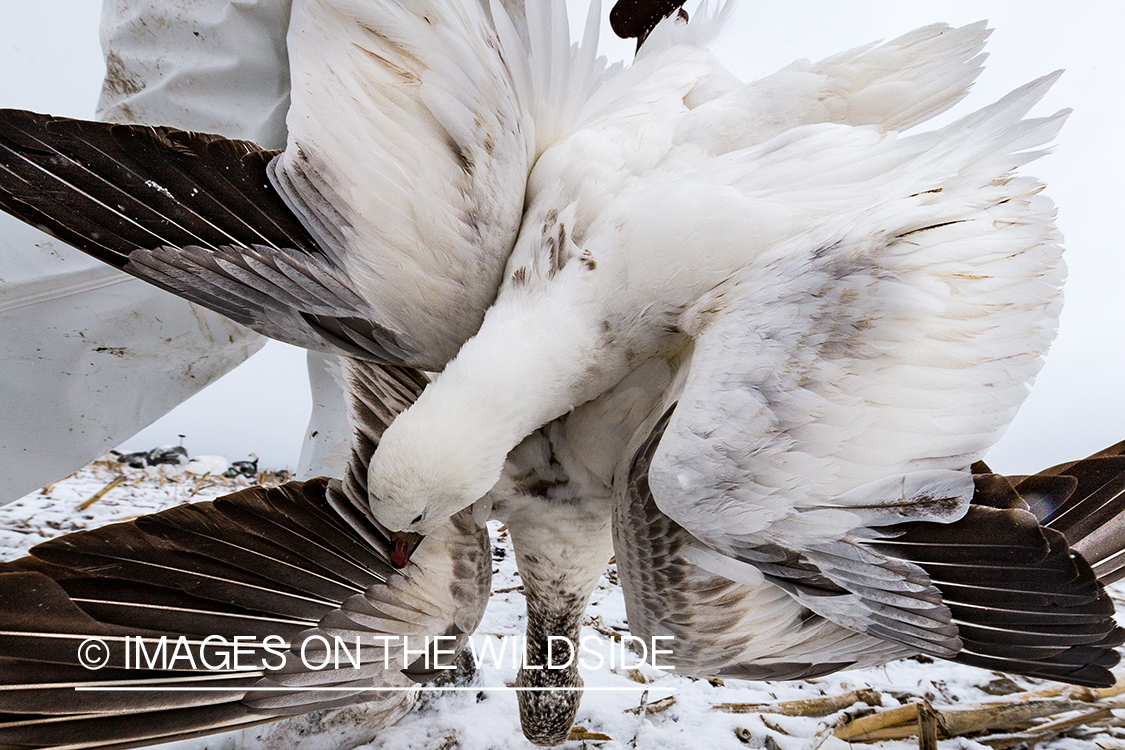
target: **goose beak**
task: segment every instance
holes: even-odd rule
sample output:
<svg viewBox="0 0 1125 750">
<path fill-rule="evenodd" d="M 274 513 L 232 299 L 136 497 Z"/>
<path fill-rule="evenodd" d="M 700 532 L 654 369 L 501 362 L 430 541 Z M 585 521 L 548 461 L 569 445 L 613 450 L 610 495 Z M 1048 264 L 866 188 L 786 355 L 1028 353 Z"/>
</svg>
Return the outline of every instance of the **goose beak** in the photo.
<svg viewBox="0 0 1125 750">
<path fill-rule="evenodd" d="M 422 535 L 410 532 L 390 532 L 390 539 L 393 546 L 390 559 L 393 566 L 400 569 L 405 568 L 411 556 L 425 537 Z"/>
</svg>

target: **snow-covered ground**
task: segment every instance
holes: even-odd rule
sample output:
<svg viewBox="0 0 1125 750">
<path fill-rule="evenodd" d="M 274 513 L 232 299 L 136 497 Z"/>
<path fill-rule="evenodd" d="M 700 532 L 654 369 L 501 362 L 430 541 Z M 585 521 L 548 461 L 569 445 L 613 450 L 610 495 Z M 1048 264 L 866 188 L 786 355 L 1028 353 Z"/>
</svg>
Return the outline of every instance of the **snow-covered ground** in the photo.
<svg viewBox="0 0 1125 750">
<path fill-rule="evenodd" d="M 821 679 L 781 683 L 695 680 L 643 667 L 582 669 L 586 686 L 621 689 L 585 693 L 577 722 L 587 736 L 567 743 L 565 748 L 670 748 L 717 750 L 752 747 L 773 750 L 840 750 L 850 745 L 823 731 L 840 719 L 840 712 L 821 717 L 786 716 L 768 712 L 741 714 L 719 712 L 714 706 L 725 703 L 770 703 L 839 694 L 865 687 L 879 692 L 884 709 L 924 698 L 939 708 L 997 700 L 997 696 L 1042 687 L 1045 683 L 922 658 L 893 663 L 881 668 L 843 672 Z M 188 466 L 133 469 L 102 460 L 61 481 L 0 508 L 0 559 L 13 559 L 37 543 L 57 535 L 127 519 L 181 503 L 208 500 L 250 485 L 249 478 L 223 478 L 224 459 L 207 459 Z M 398 724 L 382 731 L 369 747 L 390 750 L 474 750 L 533 747 L 521 735 L 515 693 L 488 689 L 504 686 L 516 679 L 516 667 L 498 666 L 487 658 L 472 679 L 480 691 L 430 693 Z M 502 526 L 491 524 L 495 560 L 492 600 L 473 643 L 481 650 L 488 639 L 523 634 L 525 608 L 510 542 Z M 615 569 L 611 564 L 595 592 L 583 633 L 605 644 L 625 630 L 625 611 Z M 1112 728 L 1093 730 L 1080 726 L 1042 746 L 1070 750 L 1112 750 L 1125 747 L 1125 732 Z M 970 738 L 940 740 L 942 750 L 986 748 Z M 894 750 L 918 747 L 916 739 L 883 742 L 879 747 Z M 119 476 L 124 478 L 85 510 L 78 508 Z M 862 703 L 843 710 L 854 714 L 865 709 Z"/>
</svg>

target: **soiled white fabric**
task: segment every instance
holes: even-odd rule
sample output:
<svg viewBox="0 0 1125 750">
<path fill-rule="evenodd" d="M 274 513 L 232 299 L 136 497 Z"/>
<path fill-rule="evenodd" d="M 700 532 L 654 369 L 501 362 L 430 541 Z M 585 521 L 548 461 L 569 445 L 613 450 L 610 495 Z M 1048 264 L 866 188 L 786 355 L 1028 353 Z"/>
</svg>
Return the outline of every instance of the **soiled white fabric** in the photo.
<svg viewBox="0 0 1125 750">
<path fill-rule="evenodd" d="M 348 420 L 347 399 L 336 373 L 340 365 L 340 358 L 311 350 L 306 354 L 312 401 L 310 417 L 298 462 L 297 477 L 302 479 L 320 476 L 343 477 L 352 444 L 352 429 Z"/>
<path fill-rule="evenodd" d="M 216 314 L 120 273 L 8 216 L 0 217 L 0 428 L 0 504 L 73 471 L 152 422 L 260 349 L 264 339 Z M 289 0 L 105 0 L 102 23 L 102 43 L 108 70 L 97 113 L 101 120 L 161 124 L 252 140 L 268 147 L 283 148 L 289 96 L 289 71 L 286 44 L 290 7 Z M 342 412 L 329 411 L 316 417 L 320 440 L 306 452 L 301 465 L 321 472 L 335 465 L 321 459 L 317 446 L 335 444 L 344 433 Z M 339 402 L 338 386 L 329 378 L 318 378 L 316 403 Z"/>
<path fill-rule="evenodd" d="M 99 120 L 160 124 L 251 140 L 270 149 L 285 146 L 285 117 L 289 103 L 289 68 L 286 41 L 290 9 L 290 0 L 104 0 L 101 37 L 107 72 L 98 106 Z"/>
</svg>

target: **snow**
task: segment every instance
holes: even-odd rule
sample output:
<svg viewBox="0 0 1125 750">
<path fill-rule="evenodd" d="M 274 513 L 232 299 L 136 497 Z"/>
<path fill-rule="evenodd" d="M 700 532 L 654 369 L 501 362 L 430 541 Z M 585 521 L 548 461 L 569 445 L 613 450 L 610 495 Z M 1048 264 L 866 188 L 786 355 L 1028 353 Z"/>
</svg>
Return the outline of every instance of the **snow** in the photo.
<svg viewBox="0 0 1125 750">
<path fill-rule="evenodd" d="M 825 733 L 840 713 L 818 718 L 769 714 L 730 714 L 713 710 L 719 703 L 768 703 L 840 694 L 863 687 L 879 691 L 885 709 L 924 698 L 938 707 L 997 700 L 997 696 L 1052 684 L 923 658 L 895 662 L 880 668 L 842 672 L 820 679 L 779 683 L 695 680 L 643 666 L 636 669 L 581 669 L 586 686 L 622 690 L 586 692 L 576 722 L 588 732 L 609 736 L 610 740 L 573 740 L 562 747 L 572 750 L 584 747 L 617 750 L 632 748 L 690 749 L 844 750 L 852 745 Z M 247 478 L 222 478 L 226 458 L 198 457 L 187 465 L 132 469 L 102 458 L 68 478 L 0 508 L 0 559 L 13 559 L 37 543 L 54 536 L 119 521 L 186 502 L 208 500 L 251 485 Z M 380 731 L 367 747 L 385 750 L 484 750 L 533 747 L 521 735 L 515 692 L 494 690 L 514 681 L 517 668 L 485 658 L 470 682 L 478 691 L 426 693 L 405 719 Z M 523 635 L 525 607 L 510 541 L 501 525 L 490 523 L 494 554 L 493 594 L 484 619 L 473 640 L 479 654 L 488 640 Z M 626 633 L 624 604 L 612 564 L 595 590 L 582 636 L 599 640 L 603 654 L 612 634 Z M 1125 747 L 1125 737 L 1112 730 L 1079 730 L 1080 738 L 1072 736 L 1042 744 L 1056 750 L 1108 750 Z M 257 746 L 251 729 L 241 734 L 175 743 L 177 750 L 232 750 Z M 966 738 L 939 741 L 940 750 L 984 750 L 986 746 Z M 917 747 L 916 739 L 879 743 L 884 750 L 904 750 Z M 77 508 L 120 476 L 125 478 L 85 510 Z M 673 697 L 671 706 L 650 713 L 641 708 Z M 319 750 L 322 744 L 294 741 L 294 749 Z M 861 703 L 844 710 L 852 714 L 865 708 Z"/>
<path fill-rule="evenodd" d="M 229 460 L 224 456 L 213 456 L 204 455 L 193 457 L 184 468 L 184 472 L 199 476 L 205 476 L 209 474 L 218 476 L 227 470 L 230 464 Z"/>
<path fill-rule="evenodd" d="M 135 469 L 119 464 L 110 456 L 97 461 L 68 477 L 0 508 L 0 559 L 12 559 L 38 543 L 59 535 L 122 521 L 186 502 L 209 500 L 252 485 L 249 479 L 242 478 L 228 479 L 221 476 L 221 471 L 196 476 L 194 463 L 208 458 L 211 466 L 218 465 L 213 459 L 220 458 L 225 467 L 226 459 L 221 457 L 199 457 L 185 466 L 168 464 Z M 78 507 L 119 476 L 125 478 L 86 510 Z"/>
</svg>

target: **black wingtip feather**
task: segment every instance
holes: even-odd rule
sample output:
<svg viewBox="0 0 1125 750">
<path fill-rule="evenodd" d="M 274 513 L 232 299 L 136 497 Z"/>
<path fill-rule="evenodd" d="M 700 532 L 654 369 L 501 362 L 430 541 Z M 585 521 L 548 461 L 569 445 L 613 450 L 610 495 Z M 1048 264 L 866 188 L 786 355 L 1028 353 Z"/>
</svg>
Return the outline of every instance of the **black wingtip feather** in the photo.
<svg viewBox="0 0 1125 750">
<path fill-rule="evenodd" d="M 361 701 L 371 695 L 303 692 L 290 695 L 284 710 L 250 705 L 244 699 L 251 687 L 264 684 L 262 674 L 196 673 L 179 663 L 180 672 L 125 666 L 121 638 L 199 637 L 212 634 L 274 636 L 292 639 L 318 625 L 321 615 L 360 595 L 392 568 L 325 504 L 326 479 L 269 488 L 254 487 L 213 502 L 173 508 L 144 518 L 62 537 L 35 546 L 31 556 L 0 566 L 0 747 L 35 748 L 82 742 L 91 747 L 125 747 L 150 744 L 258 724 L 298 713 Z M 143 679 L 149 685 L 174 684 L 184 677 L 214 677 L 188 685 L 234 687 L 235 691 L 121 692 L 76 693 L 69 685 Z M 78 659 L 78 644 L 90 637 L 104 638 L 112 646 L 110 663 L 96 672 L 83 668 Z M 331 669 L 312 675 L 317 684 L 343 683 Z M 280 530 L 292 531 L 292 544 L 282 547 L 274 534 Z M 265 655 L 260 649 L 246 658 Z"/>
<path fill-rule="evenodd" d="M 310 253 L 320 252 L 316 244 L 268 184 L 266 166 L 273 155 L 252 143 L 171 128 L 103 123 L 55 117 L 19 110 L 0 110 L 0 167 L 5 173 L 0 192 L 39 212 L 32 220 L 73 241 L 79 248 L 117 265 L 137 247 L 240 244 L 270 244 Z M 105 257 L 107 248 L 118 260 Z M 26 219 L 15 205 L 17 217 Z M 96 234 L 104 242 L 91 241 Z"/>
<path fill-rule="evenodd" d="M 1036 677 L 1094 686 L 1113 684 L 1108 671 L 1119 659 L 1116 649 L 1125 638 L 1113 621 L 1114 607 L 1088 562 L 1073 551 L 1061 531 L 1040 524 L 1024 503 L 1021 488 L 1033 487 L 1062 494 L 1068 492 L 1074 482 L 1027 479 L 1015 486 L 997 475 L 977 475 L 974 500 L 965 517 L 951 524 L 915 523 L 888 530 L 892 538 L 870 543 L 877 549 L 920 565 L 927 573 L 954 615 L 964 647 L 954 661 Z"/>
<path fill-rule="evenodd" d="M 675 12 L 684 4 L 685 0 L 618 0 L 610 13 L 610 24 L 616 35 L 624 39 L 635 38 L 642 40 L 652 31 L 661 20 Z"/>
<path fill-rule="evenodd" d="M 346 273 L 338 268 L 272 186 L 267 170 L 276 152 L 266 151 L 249 142 L 164 127 L 112 124 L 53 117 L 20 110 L 0 110 L 0 209 L 121 270 L 228 317 L 264 335 L 305 348 L 399 365 L 416 362 L 433 364 L 425 354 L 415 351 L 407 335 L 380 323 L 373 307 L 350 289 Z"/>
</svg>

